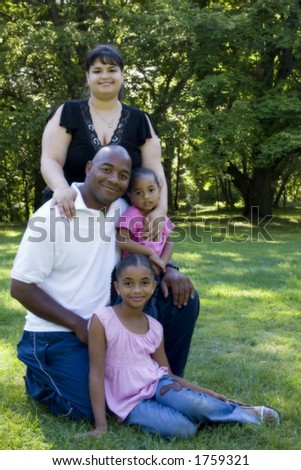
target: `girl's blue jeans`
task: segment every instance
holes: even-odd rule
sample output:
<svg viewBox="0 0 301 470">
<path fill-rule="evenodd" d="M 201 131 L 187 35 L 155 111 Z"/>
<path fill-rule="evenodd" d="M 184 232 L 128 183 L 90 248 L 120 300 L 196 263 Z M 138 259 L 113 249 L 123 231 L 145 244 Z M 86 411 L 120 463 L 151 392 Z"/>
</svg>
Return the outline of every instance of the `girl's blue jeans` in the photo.
<svg viewBox="0 0 301 470">
<path fill-rule="evenodd" d="M 200 424 L 213 423 L 233 423 L 260 424 L 260 420 L 237 405 L 231 402 L 224 402 L 202 393 L 191 390 L 182 386 L 175 380 L 168 376 L 164 376 L 159 380 L 154 398 L 141 401 L 130 413 L 126 418 L 125 422 L 132 425 L 138 425 L 142 429 L 152 434 L 158 434 L 165 438 L 177 437 L 180 438 L 187 438 L 195 435 Z"/>
</svg>

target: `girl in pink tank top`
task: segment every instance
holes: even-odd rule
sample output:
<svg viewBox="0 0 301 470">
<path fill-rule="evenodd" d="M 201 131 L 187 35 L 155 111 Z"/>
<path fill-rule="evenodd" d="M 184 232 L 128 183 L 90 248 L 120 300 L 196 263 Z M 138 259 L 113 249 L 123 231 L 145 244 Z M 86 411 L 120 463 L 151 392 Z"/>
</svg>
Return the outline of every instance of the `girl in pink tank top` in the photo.
<svg viewBox="0 0 301 470">
<path fill-rule="evenodd" d="M 278 424 L 280 420 L 278 411 L 270 407 L 262 406 L 247 406 L 236 400 L 231 400 L 225 396 L 199 386 L 173 374 L 170 369 L 164 348 L 162 325 L 155 319 L 143 313 L 144 306 L 150 298 L 156 286 L 155 273 L 148 258 L 142 255 L 135 254 L 127 257 L 120 261 L 116 268 L 114 287 L 123 300 L 115 306 L 102 308 L 93 315 L 89 325 L 89 344 L 90 366 L 89 386 L 96 427 L 87 433 L 96 437 L 107 431 L 107 419 L 106 414 L 107 406 L 119 420 L 132 425 L 137 425 L 143 430 L 166 438 L 175 437 L 185 438 L 194 436 L 202 425 L 209 423 L 225 423 L 232 422 L 254 424 Z"/>
</svg>

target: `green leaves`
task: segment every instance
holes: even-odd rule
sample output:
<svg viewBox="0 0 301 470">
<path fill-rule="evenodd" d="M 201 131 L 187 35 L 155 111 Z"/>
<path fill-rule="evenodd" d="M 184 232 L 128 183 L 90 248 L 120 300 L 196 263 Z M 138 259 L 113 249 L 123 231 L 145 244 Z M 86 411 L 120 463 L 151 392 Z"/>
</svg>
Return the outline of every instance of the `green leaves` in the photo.
<svg viewBox="0 0 301 470">
<path fill-rule="evenodd" d="M 301 109 L 300 101 L 301 65 L 300 4 L 294 0 L 258 0 L 251 2 L 233 0 L 213 1 L 174 0 L 138 1 L 116 0 L 112 2 L 20 2 L 4 1 L 0 22 L 3 44 L 0 54 L 3 65 L 1 79 L 3 92 L 0 112 L 4 126 L 1 141 L 5 144 L 3 158 L 10 163 L 12 172 L 18 172 L 19 147 L 22 143 L 26 172 L 39 174 L 40 142 L 44 120 L 49 110 L 64 100 L 81 97 L 86 94 L 84 64 L 87 51 L 98 43 L 113 43 L 122 51 L 125 61 L 125 102 L 140 107 L 152 115 L 160 131 L 165 168 L 169 168 L 168 179 L 172 200 L 174 195 L 185 204 L 193 201 L 190 194 L 204 177 L 209 185 L 227 171 L 228 160 L 253 184 L 253 174 L 260 168 L 270 169 L 272 186 L 277 187 L 279 175 L 278 161 L 286 162 L 293 175 L 296 170 L 290 159 L 300 155 L 300 131 Z M 33 200 L 41 191 L 33 177 L 27 212 L 33 207 Z M 21 192 L 7 179 L 6 184 L 12 194 Z M 185 177 L 178 179 L 179 168 L 185 169 Z"/>
</svg>

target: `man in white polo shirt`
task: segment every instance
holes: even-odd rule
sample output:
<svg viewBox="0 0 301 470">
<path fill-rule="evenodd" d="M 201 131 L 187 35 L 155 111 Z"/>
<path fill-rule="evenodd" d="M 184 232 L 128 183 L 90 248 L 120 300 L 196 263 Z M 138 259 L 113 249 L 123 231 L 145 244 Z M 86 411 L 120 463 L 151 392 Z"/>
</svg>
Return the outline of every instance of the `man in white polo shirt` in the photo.
<svg viewBox="0 0 301 470">
<path fill-rule="evenodd" d="M 108 305 L 110 300 L 110 283 L 111 273 L 118 259 L 115 240 L 115 225 L 128 204 L 121 197 L 127 189 L 131 168 L 131 160 L 126 150 L 119 146 L 103 147 L 87 166 L 85 184 L 73 184 L 78 194 L 76 200 L 76 217 L 69 221 L 60 217 L 57 206 L 52 208 L 50 201 L 43 205 L 30 220 L 17 254 L 12 272 L 12 281 L 11 292 L 28 310 L 22 339 L 18 346 L 18 358 L 27 365 L 25 380 L 27 391 L 33 397 L 49 406 L 55 414 L 92 419 L 92 414 L 89 396 L 87 392 L 88 378 L 87 322 L 92 312 L 100 306 Z"/>
<path fill-rule="evenodd" d="M 110 304 L 111 273 L 119 257 L 116 246 L 115 225 L 128 204 L 121 197 L 127 189 L 131 168 L 131 160 L 126 150 L 117 144 L 101 148 L 87 165 L 85 182 L 73 184 L 78 194 L 75 202 L 77 215 L 69 221 L 60 217 L 58 207 L 51 207 L 51 200 L 43 205 L 30 220 L 16 256 L 12 272 L 11 293 L 27 310 L 26 321 L 22 338 L 18 346 L 18 357 L 26 366 L 25 385 L 28 394 L 46 405 L 57 415 L 64 415 L 79 419 L 86 418 L 93 422 L 93 415 L 89 396 L 88 381 L 89 362 L 87 343 L 87 322 L 97 308 Z M 170 265 L 161 284 L 165 287 L 158 297 L 158 310 L 169 348 L 167 352 L 174 369 L 184 370 L 192 334 L 198 313 L 198 298 L 189 279 Z M 182 306 L 174 303 L 181 296 Z"/>
</svg>

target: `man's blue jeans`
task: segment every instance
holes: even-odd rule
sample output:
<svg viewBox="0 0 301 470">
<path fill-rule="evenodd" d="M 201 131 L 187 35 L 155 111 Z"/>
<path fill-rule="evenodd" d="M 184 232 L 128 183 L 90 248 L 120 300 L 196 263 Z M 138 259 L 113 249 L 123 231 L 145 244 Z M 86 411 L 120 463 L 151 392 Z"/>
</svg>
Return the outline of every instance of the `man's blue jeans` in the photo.
<svg viewBox="0 0 301 470">
<path fill-rule="evenodd" d="M 164 343 L 166 353 L 172 373 L 183 378 L 186 364 L 188 358 L 191 341 L 197 318 L 199 314 L 199 296 L 195 290 L 193 299 L 189 299 L 187 305 L 180 308 L 174 305 L 171 292 L 166 299 L 162 293 L 160 286 L 157 290 L 156 301 L 156 309 L 153 314 L 151 305 L 146 311 L 150 316 L 153 316 L 162 324 L 164 332 Z"/>
<path fill-rule="evenodd" d="M 27 393 L 38 401 L 46 405 L 56 416 L 69 416 L 77 420 L 85 418 L 92 422 L 93 416 L 89 393 L 88 383 L 89 365 L 88 348 L 71 332 L 55 332 L 41 333 L 24 331 L 21 340 L 18 345 L 18 358 L 26 364 L 25 384 Z"/>
<path fill-rule="evenodd" d="M 152 399 L 143 400 L 134 408 L 126 418 L 125 422 L 132 425 L 138 425 L 142 429 L 152 434 L 159 434 L 165 438 L 177 437 L 180 438 L 187 438 L 195 435 L 200 424 L 213 423 L 235 423 L 260 424 L 259 419 L 253 415 L 245 411 L 240 407 L 234 403 L 221 401 L 205 394 L 193 391 L 187 388 L 182 387 L 177 381 L 168 376 L 163 376 L 158 383 L 155 395 Z"/>
</svg>

